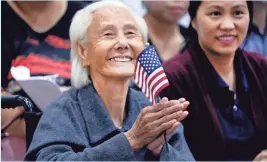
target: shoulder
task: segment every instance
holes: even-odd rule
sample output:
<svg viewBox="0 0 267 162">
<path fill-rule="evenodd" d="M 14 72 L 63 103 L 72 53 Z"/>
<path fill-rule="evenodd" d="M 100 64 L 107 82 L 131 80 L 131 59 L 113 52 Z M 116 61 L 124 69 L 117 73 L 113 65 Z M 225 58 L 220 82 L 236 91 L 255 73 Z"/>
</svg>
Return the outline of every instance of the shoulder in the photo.
<svg viewBox="0 0 267 162">
<path fill-rule="evenodd" d="M 192 57 L 189 52 L 189 50 L 185 50 L 184 52 L 177 55 L 169 60 L 165 62 L 164 62 L 163 66 L 165 73 L 169 76 L 177 77 L 181 75 L 186 75 L 190 70 L 190 69 L 194 68 L 194 65 Z"/>
<path fill-rule="evenodd" d="M 65 92 L 54 100 L 49 103 L 46 108 L 44 112 L 45 113 L 54 113 L 63 111 L 67 111 L 71 106 L 73 110 L 76 104 L 77 106 L 78 100 L 78 96 L 80 89 L 72 88 L 71 89 Z"/>
<path fill-rule="evenodd" d="M 262 55 L 258 53 L 254 52 L 253 52 L 242 50 L 243 57 L 253 66 L 255 65 L 258 66 L 262 66 L 266 68 L 267 68 L 267 58 L 266 58 Z"/>
</svg>

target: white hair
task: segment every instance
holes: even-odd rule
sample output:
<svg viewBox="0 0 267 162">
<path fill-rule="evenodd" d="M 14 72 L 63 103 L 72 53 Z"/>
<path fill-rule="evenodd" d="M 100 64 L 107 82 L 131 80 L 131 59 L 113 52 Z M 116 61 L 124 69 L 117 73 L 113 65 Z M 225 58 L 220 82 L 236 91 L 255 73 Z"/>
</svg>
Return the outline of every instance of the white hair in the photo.
<svg viewBox="0 0 267 162">
<path fill-rule="evenodd" d="M 84 45 L 86 41 L 87 30 L 91 24 L 92 22 L 92 13 L 96 10 L 101 8 L 114 6 L 115 7 L 122 7 L 128 10 L 129 12 L 133 17 L 137 24 L 138 28 L 142 35 L 144 43 L 147 42 L 147 35 L 148 31 L 146 23 L 142 17 L 136 14 L 123 3 L 118 1 L 103 0 L 103 1 L 93 3 L 78 11 L 77 11 L 72 20 L 72 22 L 70 26 L 70 30 L 69 32 L 71 44 L 71 83 L 73 87 L 79 88 L 88 84 L 92 82 L 89 79 L 89 75 L 88 68 L 83 67 L 81 60 L 78 54 L 77 53 L 77 41 L 80 40 Z"/>
</svg>

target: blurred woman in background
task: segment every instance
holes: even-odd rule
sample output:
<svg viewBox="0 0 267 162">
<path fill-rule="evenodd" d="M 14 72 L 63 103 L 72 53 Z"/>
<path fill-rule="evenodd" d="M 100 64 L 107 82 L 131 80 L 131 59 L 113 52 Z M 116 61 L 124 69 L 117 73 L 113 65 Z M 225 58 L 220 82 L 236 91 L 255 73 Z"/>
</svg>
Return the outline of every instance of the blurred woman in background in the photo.
<svg viewBox="0 0 267 162">
<path fill-rule="evenodd" d="M 149 38 L 148 42 L 153 45 L 154 45 L 160 57 L 161 61 L 165 61 L 171 58 L 179 53 L 185 44 L 185 38 L 187 35 L 186 28 L 182 26 L 177 24 L 180 19 L 187 13 L 189 5 L 189 1 L 172 1 L 166 0 L 168 1 L 144 1 L 143 4 L 147 8 L 147 12 L 144 18 L 148 26 Z"/>
</svg>

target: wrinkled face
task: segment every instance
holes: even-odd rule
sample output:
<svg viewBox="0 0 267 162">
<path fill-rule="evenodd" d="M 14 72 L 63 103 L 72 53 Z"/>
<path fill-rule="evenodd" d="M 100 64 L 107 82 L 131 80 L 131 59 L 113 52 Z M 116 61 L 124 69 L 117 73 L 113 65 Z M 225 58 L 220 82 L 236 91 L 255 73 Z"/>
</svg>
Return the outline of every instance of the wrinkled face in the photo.
<svg viewBox="0 0 267 162">
<path fill-rule="evenodd" d="M 83 52 L 85 56 L 83 63 L 89 66 L 91 77 L 96 74 L 108 77 L 130 77 L 133 75 L 138 54 L 145 48 L 143 38 L 134 19 L 126 9 L 118 7 L 107 7 L 96 10 L 93 14 L 92 23 L 88 29 L 87 36 L 87 41 L 85 49 Z"/>
<path fill-rule="evenodd" d="M 189 1 L 171 0 L 166 0 L 162 1 L 146 1 L 144 2 L 147 7 L 149 13 L 153 15 L 153 17 L 154 17 L 159 20 L 168 23 L 177 23 L 178 20 L 186 14 L 189 6 Z"/>
<path fill-rule="evenodd" d="M 198 34 L 199 43 L 204 51 L 212 54 L 221 55 L 230 55 L 234 54 L 238 47 L 239 47 L 246 36 L 248 30 L 249 22 L 249 13 L 246 1 L 226 1 L 228 2 L 203 1 L 199 7 L 195 18 L 192 22 L 193 27 L 194 27 Z"/>
</svg>

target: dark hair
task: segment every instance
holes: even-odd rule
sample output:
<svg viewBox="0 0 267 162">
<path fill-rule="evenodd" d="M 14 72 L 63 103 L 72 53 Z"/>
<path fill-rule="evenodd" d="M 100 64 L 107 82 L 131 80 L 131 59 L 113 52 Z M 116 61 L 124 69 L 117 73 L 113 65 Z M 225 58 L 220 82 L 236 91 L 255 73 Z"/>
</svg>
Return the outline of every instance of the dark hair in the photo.
<svg viewBox="0 0 267 162">
<path fill-rule="evenodd" d="M 188 29 L 188 36 L 186 40 L 186 47 L 190 46 L 189 45 L 197 40 L 198 42 L 198 36 L 196 31 L 192 26 L 192 24 L 191 23 Z M 192 20 L 196 17 L 197 11 L 199 7 L 200 6 L 202 1 L 194 1 L 190 0 L 190 5 L 188 10 L 192 23 Z M 251 32 L 253 24 L 253 2 L 251 1 L 247 1 L 247 4 L 249 12 L 249 18 L 250 18 L 248 31 L 247 36 Z M 247 40 L 247 38 L 245 41 L 245 45 Z"/>
</svg>

